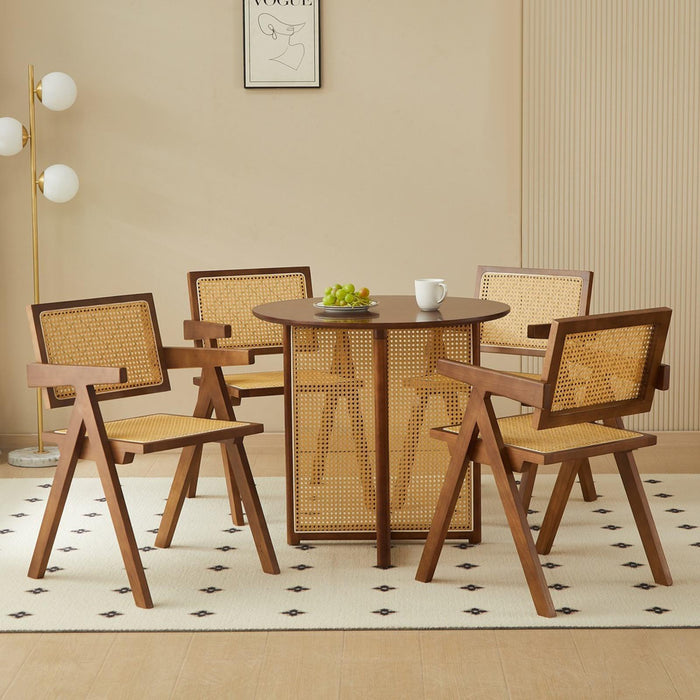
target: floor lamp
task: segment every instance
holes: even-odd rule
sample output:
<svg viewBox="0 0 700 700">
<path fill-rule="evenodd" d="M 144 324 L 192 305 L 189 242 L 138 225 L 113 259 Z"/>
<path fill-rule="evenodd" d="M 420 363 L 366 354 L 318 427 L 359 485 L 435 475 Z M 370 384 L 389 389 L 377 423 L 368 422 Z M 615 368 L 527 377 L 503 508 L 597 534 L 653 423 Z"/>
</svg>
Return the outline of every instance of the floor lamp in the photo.
<svg viewBox="0 0 700 700">
<path fill-rule="evenodd" d="M 34 303 L 39 303 L 39 262 L 37 196 L 38 188 L 49 201 L 61 203 L 71 200 L 78 191 L 79 183 L 76 173 L 69 166 L 58 164 L 49 166 L 37 178 L 36 153 L 35 98 L 39 99 L 51 111 L 60 111 L 70 108 L 77 96 L 76 84 L 69 75 L 59 72 L 49 73 L 35 85 L 33 64 L 28 66 L 29 112 L 29 131 L 18 121 L 10 117 L 0 117 L 0 155 L 9 156 L 19 153 L 28 142 L 30 147 L 32 225 Z M 43 443 L 43 416 L 42 393 L 37 389 L 37 414 L 38 446 L 10 451 L 8 462 L 14 466 L 31 467 L 55 466 L 58 461 L 58 450 L 55 446 L 45 447 Z"/>
</svg>

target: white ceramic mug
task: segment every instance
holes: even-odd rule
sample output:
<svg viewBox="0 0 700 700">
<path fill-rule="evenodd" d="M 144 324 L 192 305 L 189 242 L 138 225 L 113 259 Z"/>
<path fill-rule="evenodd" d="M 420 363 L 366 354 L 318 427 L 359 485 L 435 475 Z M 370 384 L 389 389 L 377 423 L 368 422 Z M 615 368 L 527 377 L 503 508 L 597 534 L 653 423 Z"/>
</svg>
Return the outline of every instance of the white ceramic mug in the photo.
<svg viewBox="0 0 700 700">
<path fill-rule="evenodd" d="M 447 291 L 447 286 L 444 279 L 431 278 L 415 279 L 415 294 L 417 303 L 420 309 L 424 311 L 433 311 L 437 310 L 446 297 Z"/>
</svg>

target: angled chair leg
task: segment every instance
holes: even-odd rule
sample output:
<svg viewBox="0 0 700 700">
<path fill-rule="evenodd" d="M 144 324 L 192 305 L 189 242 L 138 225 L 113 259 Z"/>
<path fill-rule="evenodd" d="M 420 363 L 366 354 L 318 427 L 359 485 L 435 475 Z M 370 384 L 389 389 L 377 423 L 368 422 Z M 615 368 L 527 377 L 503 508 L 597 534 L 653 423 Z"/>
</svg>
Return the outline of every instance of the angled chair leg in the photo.
<svg viewBox="0 0 700 700">
<path fill-rule="evenodd" d="M 415 578 L 422 582 L 428 582 L 432 580 L 449 528 L 469 464 L 470 452 L 479 432 L 477 424 L 477 401 L 471 399 L 465 412 L 457 440 L 450 449 L 451 456 L 430 528 L 426 540 Z"/>
<path fill-rule="evenodd" d="M 512 472 L 506 470 L 504 465 L 492 465 L 492 470 L 520 560 L 536 611 L 540 616 L 549 617 L 555 617 L 556 613 L 536 549 Z"/>
<path fill-rule="evenodd" d="M 114 463 L 108 452 L 97 460 L 98 471 L 109 509 L 134 599 L 137 607 L 146 608 L 152 608 L 153 604 L 125 501 Z"/>
<path fill-rule="evenodd" d="M 197 493 L 197 488 L 200 469 L 201 461 L 201 449 L 194 457 L 189 474 L 190 474 L 186 494 L 188 498 L 195 498 Z M 206 417 L 211 417 L 211 413 L 210 415 Z"/>
<path fill-rule="evenodd" d="M 597 498 L 597 494 L 589 460 L 586 459 L 581 461 L 578 473 L 580 485 L 584 501 L 589 502 L 594 502 Z"/>
<path fill-rule="evenodd" d="M 96 464 L 124 563 L 133 596 L 137 607 L 152 608 L 153 604 L 130 519 L 109 443 L 101 416 L 98 402 L 96 398 L 94 387 L 76 388 L 77 395 L 76 404 L 87 404 L 90 408 L 83 410 L 83 418 L 87 435 L 98 452 Z"/>
<path fill-rule="evenodd" d="M 267 573 L 278 574 L 280 571 L 266 522 L 245 451 L 241 440 L 225 443 L 229 456 L 229 461 L 236 483 L 238 484 L 250 527 L 263 570 Z"/>
<path fill-rule="evenodd" d="M 166 504 L 154 545 L 161 548 L 168 548 L 171 544 L 184 501 L 187 494 L 188 488 L 192 481 L 192 470 L 196 468 L 202 451 L 202 444 L 183 448 L 170 489 Z"/>
<path fill-rule="evenodd" d="M 581 464 L 578 459 L 562 463 L 558 474 L 537 539 L 536 547 L 538 554 L 546 554 L 550 552 L 575 480 Z"/>
<path fill-rule="evenodd" d="M 227 449 L 225 445 L 221 443 L 222 462 L 223 462 L 230 508 L 232 521 L 234 525 L 245 525 L 245 520 L 241 500 L 240 492 L 234 477 Z"/>
<path fill-rule="evenodd" d="M 520 478 L 520 484 L 518 492 L 522 502 L 524 510 L 527 511 L 530 505 L 535 480 L 537 475 L 538 465 L 534 463 L 524 462 Z"/>
<path fill-rule="evenodd" d="M 50 491 L 32 559 L 29 567 L 28 576 L 35 579 L 43 578 L 46 570 L 72 480 L 79 457 L 80 449 L 85 431 L 85 425 L 78 411 L 73 411 L 65 440 L 62 447 L 52 486 Z"/>
<path fill-rule="evenodd" d="M 201 377 L 197 400 L 193 413 L 193 417 L 204 418 L 210 419 L 213 414 L 213 405 L 209 395 L 210 390 L 209 386 L 209 382 L 206 377 L 207 372 L 204 370 Z M 201 462 L 201 456 L 202 450 L 200 449 L 192 458 L 189 474 L 189 480 L 187 490 L 187 498 L 195 498 L 196 494 Z"/>
<path fill-rule="evenodd" d="M 672 585 L 672 578 L 660 541 L 634 458 L 632 452 L 619 452 L 614 454 L 617 465 L 630 505 L 655 582 L 659 584 L 668 586 Z"/>
</svg>

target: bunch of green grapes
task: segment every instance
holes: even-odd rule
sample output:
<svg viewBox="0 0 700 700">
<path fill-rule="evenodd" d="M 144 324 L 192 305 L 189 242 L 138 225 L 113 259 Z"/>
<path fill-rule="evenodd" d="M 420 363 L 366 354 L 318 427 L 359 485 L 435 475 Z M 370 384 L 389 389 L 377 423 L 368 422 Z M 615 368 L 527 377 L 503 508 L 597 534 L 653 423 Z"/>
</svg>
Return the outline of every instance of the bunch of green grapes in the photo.
<svg viewBox="0 0 700 700">
<path fill-rule="evenodd" d="M 326 288 L 323 300 L 324 306 L 346 306 L 355 307 L 368 306 L 370 302 L 370 291 L 364 286 L 357 291 L 352 283 L 343 285 L 337 284 Z"/>
</svg>

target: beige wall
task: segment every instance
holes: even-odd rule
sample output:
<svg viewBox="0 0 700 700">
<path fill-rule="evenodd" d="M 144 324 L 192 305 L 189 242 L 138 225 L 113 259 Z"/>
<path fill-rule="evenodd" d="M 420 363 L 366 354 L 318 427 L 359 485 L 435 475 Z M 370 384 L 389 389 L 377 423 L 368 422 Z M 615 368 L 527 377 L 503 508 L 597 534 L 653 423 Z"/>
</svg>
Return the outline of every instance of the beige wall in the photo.
<svg viewBox="0 0 700 700">
<path fill-rule="evenodd" d="M 595 270 L 592 312 L 661 306 L 670 306 L 674 312 L 664 360 L 671 365 L 671 390 L 657 395 L 651 414 L 629 420 L 629 427 L 650 430 L 700 430 L 700 302 L 700 52 L 700 3 L 696 0 L 637 2 L 610 2 L 606 0 L 524 0 L 523 33 L 523 265 L 537 267 L 581 268 Z"/>
<path fill-rule="evenodd" d="M 74 167 L 82 180 L 80 194 L 64 206 L 39 201 L 42 301 L 153 290 L 166 344 L 178 344 L 187 307 L 185 274 L 188 269 L 310 264 L 317 291 L 336 280 L 366 284 L 376 293 L 411 293 L 414 276 L 446 276 L 453 294 L 472 295 L 475 265 L 520 263 L 520 0 L 447 0 L 436 6 L 399 0 L 324 0 L 322 8 L 322 89 L 243 90 L 242 84 L 241 3 L 237 0 L 144 0 L 126 3 L 112 0 L 39 0 L 3 4 L 0 32 L 0 113 L 27 122 L 26 65 L 34 62 L 38 77 L 55 69 L 69 72 L 79 85 L 79 99 L 70 111 L 55 114 L 37 106 L 39 168 L 62 161 Z M 32 295 L 28 152 L 0 161 L 1 328 L 0 434 L 30 433 L 35 427 L 33 394 L 25 386 L 24 367 L 32 355 L 23 308 Z M 190 411 L 194 397 L 188 372 L 179 372 L 172 395 L 139 399 L 138 410 Z M 268 431 L 283 429 L 280 400 L 254 400 L 240 416 L 265 422 Z M 46 417 L 50 427 L 66 417 L 56 410 Z M 110 405 L 106 415 L 118 415 L 122 407 Z"/>
</svg>

